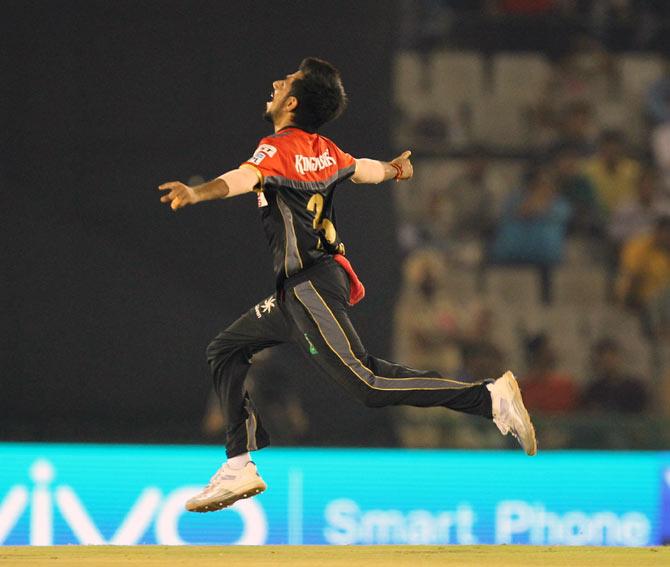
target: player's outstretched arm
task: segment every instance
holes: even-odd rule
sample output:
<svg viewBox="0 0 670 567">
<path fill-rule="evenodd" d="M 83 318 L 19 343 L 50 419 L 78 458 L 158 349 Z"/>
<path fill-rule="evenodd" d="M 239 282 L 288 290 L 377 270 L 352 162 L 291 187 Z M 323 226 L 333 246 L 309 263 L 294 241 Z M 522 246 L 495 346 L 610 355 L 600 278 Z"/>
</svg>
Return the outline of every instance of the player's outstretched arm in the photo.
<svg viewBox="0 0 670 567">
<path fill-rule="evenodd" d="M 351 179 L 354 183 L 361 184 L 377 184 L 389 180 L 394 179 L 398 181 L 410 179 L 413 175 L 413 167 L 410 159 L 411 151 L 407 150 L 389 162 L 386 162 L 364 158 L 356 159 L 356 169 L 354 174 Z"/>
<path fill-rule="evenodd" d="M 258 174 L 248 168 L 239 168 L 230 171 L 217 178 L 197 186 L 192 187 L 177 181 L 173 181 L 162 184 L 158 189 L 166 192 L 159 200 L 164 203 L 170 203 L 171 208 L 175 210 L 204 201 L 229 198 L 246 193 L 251 192 L 259 182 Z"/>
</svg>

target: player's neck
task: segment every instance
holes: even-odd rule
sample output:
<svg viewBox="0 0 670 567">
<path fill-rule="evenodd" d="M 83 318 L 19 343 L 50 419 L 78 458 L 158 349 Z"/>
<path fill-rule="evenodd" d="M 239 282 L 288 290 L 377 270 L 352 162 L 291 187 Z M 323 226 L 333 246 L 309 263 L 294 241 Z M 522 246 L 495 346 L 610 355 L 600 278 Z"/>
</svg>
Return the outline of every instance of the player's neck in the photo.
<svg viewBox="0 0 670 567">
<path fill-rule="evenodd" d="M 275 133 L 276 133 L 283 129 L 287 127 L 294 126 L 291 114 L 287 114 L 287 115 L 280 117 L 273 121 L 274 129 Z"/>
</svg>

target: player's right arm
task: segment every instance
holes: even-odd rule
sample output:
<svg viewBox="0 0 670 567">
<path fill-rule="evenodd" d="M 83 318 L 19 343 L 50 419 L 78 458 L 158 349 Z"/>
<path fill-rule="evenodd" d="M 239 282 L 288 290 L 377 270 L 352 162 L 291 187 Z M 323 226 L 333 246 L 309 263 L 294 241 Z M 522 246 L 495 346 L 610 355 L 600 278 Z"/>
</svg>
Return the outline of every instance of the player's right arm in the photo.
<svg viewBox="0 0 670 567">
<path fill-rule="evenodd" d="M 355 159 L 356 165 L 355 172 L 351 178 L 352 182 L 359 184 L 376 184 L 393 179 L 398 181 L 409 179 L 413 176 L 413 167 L 410 159 L 411 151 L 407 150 L 399 156 L 388 162 L 364 158 Z"/>
<path fill-rule="evenodd" d="M 250 168 L 242 167 L 230 171 L 208 182 L 192 187 L 178 181 L 173 181 L 162 184 L 158 189 L 167 192 L 159 199 L 164 203 L 170 203 L 170 207 L 174 210 L 205 201 L 229 198 L 250 192 L 259 184 L 259 178 L 256 172 Z"/>
</svg>

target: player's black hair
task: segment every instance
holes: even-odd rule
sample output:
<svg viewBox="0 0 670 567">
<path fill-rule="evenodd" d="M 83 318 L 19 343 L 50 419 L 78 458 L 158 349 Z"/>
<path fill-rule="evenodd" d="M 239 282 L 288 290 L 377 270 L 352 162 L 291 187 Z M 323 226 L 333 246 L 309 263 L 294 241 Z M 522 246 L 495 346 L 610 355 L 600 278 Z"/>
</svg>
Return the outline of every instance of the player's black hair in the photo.
<svg viewBox="0 0 670 567">
<path fill-rule="evenodd" d="M 300 63 L 299 70 L 304 74 L 303 78 L 293 80 L 290 96 L 294 96 L 298 101 L 298 105 L 294 113 L 293 121 L 295 125 L 306 130 L 315 131 L 323 125 L 341 115 L 347 104 L 347 97 L 341 79 L 339 71 L 329 62 L 317 58 L 307 57 Z"/>
</svg>

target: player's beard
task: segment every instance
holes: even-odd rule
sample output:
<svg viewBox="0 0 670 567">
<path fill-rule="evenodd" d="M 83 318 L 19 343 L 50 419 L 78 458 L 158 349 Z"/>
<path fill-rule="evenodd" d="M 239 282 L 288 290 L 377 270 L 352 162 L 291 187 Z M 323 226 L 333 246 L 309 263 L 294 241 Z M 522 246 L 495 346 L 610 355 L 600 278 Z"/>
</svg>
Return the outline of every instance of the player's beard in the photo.
<svg viewBox="0 0 670 567">
<path fill-rule="evenodd" d="M 280 102 L 275 99 L 272 100 L 270 106 L 272 108 L 267 108 L 263 114 L 263 118 L 267 121 L 274 125 L 275 123 L 275 116 L 281 112 L 281 108 L 284 103 L 286 99 L 289 95 L 287 94 Z"/>
<path fill-rule="evenodd" d="M 268 122 L 269 122 L 274 125 L 274 116 L 275 112 L 272 108 L 272 105 L 274 101 L 270 101 L 270 105 L 266 106 L 266 108 L 263 114 L 263 119 Z"/>
</svg>

